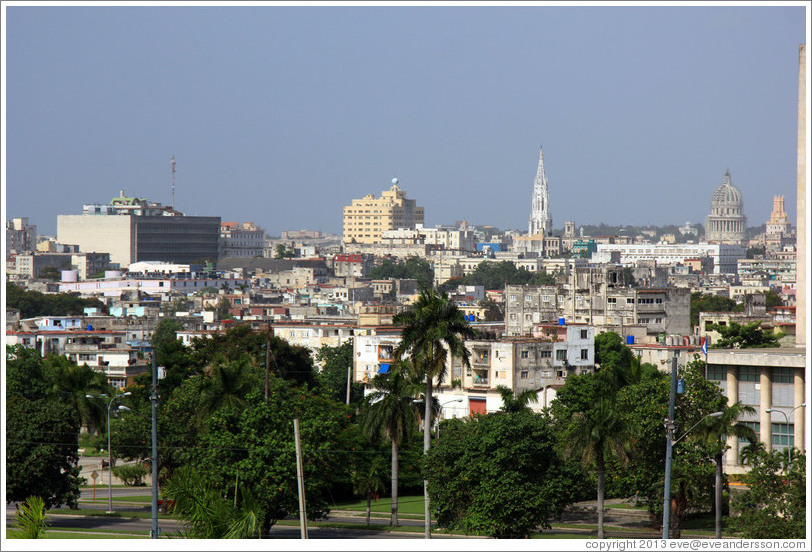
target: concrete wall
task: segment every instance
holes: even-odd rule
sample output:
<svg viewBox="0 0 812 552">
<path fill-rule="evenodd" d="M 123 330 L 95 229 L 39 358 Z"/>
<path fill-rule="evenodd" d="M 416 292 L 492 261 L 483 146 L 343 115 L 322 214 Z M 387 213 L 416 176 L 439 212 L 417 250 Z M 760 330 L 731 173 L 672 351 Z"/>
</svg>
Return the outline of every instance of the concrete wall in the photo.
<svg viewBox="0 0 812 552">
<path fill-rule="evenodd" d="M 81 252 L 110 252 L 110 263 L 118 263 L 122 268 L 126 268 L 134 260 L 135 248 L 133 228 L 131 224 L 131 217 L 126 215 L 108 216 L 61 215 L 57 216 L 57 241 L 62 244 L 75 244 L 79 246 Z"/>
</svg>

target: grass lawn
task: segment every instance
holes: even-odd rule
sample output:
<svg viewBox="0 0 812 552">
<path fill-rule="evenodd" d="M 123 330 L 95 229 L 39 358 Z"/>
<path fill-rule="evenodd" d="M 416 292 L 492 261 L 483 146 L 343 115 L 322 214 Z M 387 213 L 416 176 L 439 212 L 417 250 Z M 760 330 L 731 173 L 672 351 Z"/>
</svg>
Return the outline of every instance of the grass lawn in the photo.
<svg viewBox="0 0 812 552">
<path fill-rule="evenodd" d="M 98 509 L 86 509 L 80 508 L 74 510 L 66 507 L 46 511 L 47 514 L 62 515 L 71 515 L 86 516 L 103 517 L 128 518 L 151 519 L 151 513 L 149 510 L 141 511 L 116 511 L 112 514 L 107 514 L 104 510 Z M 158 519 L 171 519 L 171 516 L 165 515 L 158 512 Z"/>
<path fill-rule="evenodd" d="M 423 495 L 398 496 L 398 512 L 399 516 L 404 514 L 410 517 L 424 515 L 424 500 Z M 366 512 L 366 499 L 353 501 L 341 502 L 331 506 L 331 511 L 336 512 L 344 510 Z M 374 513 L 391 514 L 391 497 L 383 497 L 378 500 L 371 502 L 371 511 Z"/>
<path fill-rule="evenodd" d="M 605 506 L 606 508 L 611 509 L 624 509 L 644 511 L 647 509 L 643 507 L 636 507 L 631 505 L 627 503 L 618 503 L 616 504 L 610 504 Z"/>
<path fill-rule="evenodd" d="M 113 502 L 116 503 L 126 503 L 130 502 L 151 504 L 152 499 L 152 495 L 134 495 L 136 496 L 116 497 L 114 495 Z M 96 503 L 106 503 L 108 498 L 106 492 L 105 495 L 100 497 L 97 489 Z M 92 499 L 83 499 L 79 502 L 92 503 Z M 159 495 L 159 501 L 161 498 Z"/>
</svg>

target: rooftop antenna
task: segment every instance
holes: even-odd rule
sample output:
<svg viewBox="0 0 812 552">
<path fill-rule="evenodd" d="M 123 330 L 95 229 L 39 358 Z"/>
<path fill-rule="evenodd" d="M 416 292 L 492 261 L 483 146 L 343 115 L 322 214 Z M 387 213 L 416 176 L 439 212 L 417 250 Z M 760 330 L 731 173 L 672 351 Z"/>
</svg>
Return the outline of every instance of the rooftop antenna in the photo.
<svg viewBox="0 0 812 552">
<path fill-rule="evenodd" d="M 175 181 L 175 177 L 176 165 L 174 155 L 172 155 L 170 165 L 171 163 L 171 173 L 172 193 L 172 197 L 171 206 L 174 210 Z"/>
</svg>

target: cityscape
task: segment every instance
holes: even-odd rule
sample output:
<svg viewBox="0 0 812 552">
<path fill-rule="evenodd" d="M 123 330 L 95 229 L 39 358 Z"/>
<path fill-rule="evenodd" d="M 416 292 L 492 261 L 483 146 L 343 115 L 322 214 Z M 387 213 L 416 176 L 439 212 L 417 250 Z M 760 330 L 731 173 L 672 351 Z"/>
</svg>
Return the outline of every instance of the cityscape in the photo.
<svg viewBox="0 0 812 552">
<path fill-rule="evenodd" d="M 75 113 L 46 124 L 27 95 L 54 110 L 63 101 L 22 64 L 27 55 L 54 69 L 63 53 L 32 42 L 37 23 L 61 33 L 83 30 L 123 57 L 149 47 L 128 38 L 137 29 L 168 41 L 156 13 L 183 23 L 177 52 L 188 52 L 194 26 L 219 13 L 223 27 L 244 21 L 246 43 L 259 23 L 271 44 L 299 27 L 304 53 L 288 54 L 310 79 L 318 67 L 334 86 L 333 53 L 303 39 L 324 31 L 339 51 L 349 47 L 351 27 L 363 20 L 370 45 L 395 8 L 404 16 L 391 31 L 413 24 L 432 42 L 431 27 L 455 14 L 476 30 L 490 28 L 473 6 L 287 8 L 270 3 L 244 8 L 86 8 L 70 7 L 59 20 L 51 8 L 3 2 L 8 54 L 5 136 L 21 139 L 8 147 L 4 171 L 5 253 L 5 550 L 80 538 L 84 549 L 106 549 L 132 538 L 161 550 L 179 539 L 285 539 L 295 548 L 308 539 L 358 539 L 357 547 L 410 546 L 415 538 L 431 549 L 485 548 L 490 538 L 553 540 L 555 549 L 586 550 L 608 538 L 616 548 L 663 548 L 658 540 L 689 539 L 693 549 L 771 539 L 774 548 L 807 548 L 808 337 L 807 62 L 808 5 L 764 9 L 762 51 L 787 27 L 803 31 L 781 62 L 793 75 L 768 126 L 757 115 L 725 145 L 701 141 L 684 149 L 685 177 L 703 182 L 679 184 L 680 175 L 661 173 L 661 185 L 616 182 L 614 161 L 606 163 L 603 181 L 588 159 L 574 160 L 572 138 L 555 123 L 531 136 L 515 127 L 520 156 L 486 139 L 465 154 L 465 141 L 416 150 L 422 131 L 403 127 L 403 160 L 397 161 L 398 140 L 382 132 L 386 155 L 367 162 L 352 132 L 327 130 L 324 156 L 294 132 L 260 157 L 239 82 L 227 86 L 232 99 L 218 108 L 243 121 L 244 137 L 219 128 L 247 150 L 236 154 L 235 163 L 299 163 L 296 177 L 270 168 L 262 185 L 213 180 L 185 162 L 210 163 L 195 123 L 188 123 L 188 143 L 165 149 L 160 169 L 114 165 L 139 156 L 151 164 L 166 139 L 149 142 L 150 114 L 119 152 L 107 151 L 101 118 L 130 123 L 127 105 L 88 89 L 100 112 L 92 117 L 77 95 Z M 638 8 L 607 12 L 618 27 L 674 16 L 674 29 L 729 20 L 731 34 L 750 25 L 752 8 L 667 8 L 653 2 L 645 17 Z M 372 71 L 393 53 L 353 51 L 346 70 L 371 111 L 380 110 L 371 85 L 350 66 Z M 523 15 L 566 21 L 576 13 L 538 3 L 538 11 L 490 6 L 490 14 L 524 32 Z M 82 178 L 70 151 L 94 144 L 112 156 Z M 509 183 L 460 171 L 461 186 L 446 171 L 485 162 L 486 150 Z M 280 92 L 271 110 L 298 112 L 304 134 L 315 115 Z M 392 82 L 393 103 L 375 115 L 384 127 L 413 88 Z M 178 94 L 154 82 L 141 100 L 163 113 L 160 97 Z M 110 69 L 112 94 L 118 81 L 149 74 L 134 57 L 131 76 Z M 745 137 L 762 126 L 760 164 Z M 200 85 L 190 55 L 177 77 Z M 509 103 L 512 93 L 483 86 L 482 93 Z M 36 168 L 31 157 L 40 141 L 49 161 Z M 282 75 L 286 69 L 276 54 L 258 54 Z M 65 44 L 74 54 L 87 48 L 77 34 Z M 618 139 L 605 154 L 614 156 L 633 143 Z M 598 10 L 593 7 L 577 15 L 588 28 Z M 55 69 L 70 96 L 74 77 Z M 350 12 L 362 18 L 339 31 Z M 32 113 L 31 129 L 20 125 L 24 113 Z M 347 90 L 334 87 L 338 108 Z"/>
</svg>

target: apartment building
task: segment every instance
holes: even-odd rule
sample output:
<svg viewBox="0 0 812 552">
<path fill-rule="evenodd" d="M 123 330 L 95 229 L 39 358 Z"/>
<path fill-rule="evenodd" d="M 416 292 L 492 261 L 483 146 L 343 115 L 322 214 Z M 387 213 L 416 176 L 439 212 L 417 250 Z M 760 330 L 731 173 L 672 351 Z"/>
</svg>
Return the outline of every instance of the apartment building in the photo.
<svg viewBox="0 0 812 552">
<path fill-rule="evenodd" d="M 220 226 L 220 258 L 241 257 L 251 257 L 262 256 L 264 251 L 265 237 L 265 231 L 259 228 L 252 222 L 236 223 L 238 222 L 222 222 Z"/>
<path fill-rule="evenodd" d="M 360 199 L 353 200 L 351 205 L 344 207 L 343 215 L 344 243 L 376 244 L 381 242 L 382 235 L 384 231 L 402 228 L 411 229 L 424 222 L 424 208 L 417 206 L 415 200 L 407 198 L 406 193 L 398 187 L 398 179 L 393 179 L 391 188 L 382 192 L 381 197 L 377 198 L 374 194 L 367 195 Z"/>
<path fill-rule="evenodd" d="M 690 290 L 685 288 L 647 287 L 629 287 L 625 285 L 623 269 L 614 267 L 599 268 L 579 268 L 572 270 L 567 283 L 548 286 L 505 286 L 506 333 L 510 336 L 530 335 L 535 325 L 554 323 L 561 319 L 568 324 L 584 324 L 611 329 L 624 326 L 645 325 L 648 334 L 691 334 L 690 319 Z"/>
<path fill-rule="evenodd" d="M 685 264 L 687 259 L 692 259 L 708 257 L 713 261 L 713 274 L 736 274 L 738 261 L 745 258 L 746 249 L 743 245 L 712 243 L 686 244 L 621 244 L 617 243 L 609 244 L 597 244 L 597 252 L 593 257 L 594 262 L 610 262 L 611 253 L 616 252 L 620 254 L 620 264 L 631 265 L 638 261 L 655 261 L 659 265 L 666 265 Z"/>
<path fill-rule="evenodd" d="M 37 226 L 29 224 L 28 218 L 24 217 L 18 217 L 6 222 L 6 253 L 7 255 L 13 252 L 18 253 L 33 251 L 36 249 L 37 241 Z"/>
</svg>

